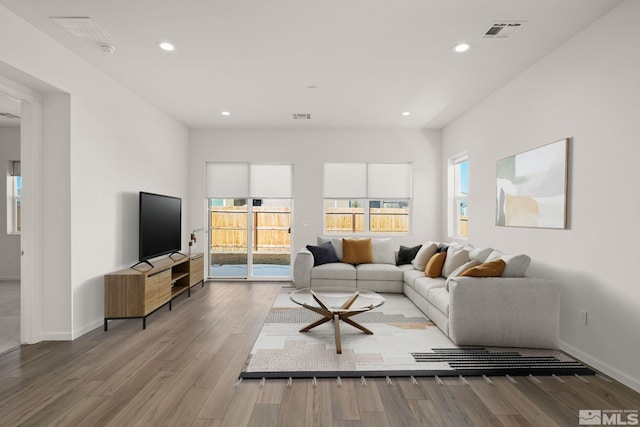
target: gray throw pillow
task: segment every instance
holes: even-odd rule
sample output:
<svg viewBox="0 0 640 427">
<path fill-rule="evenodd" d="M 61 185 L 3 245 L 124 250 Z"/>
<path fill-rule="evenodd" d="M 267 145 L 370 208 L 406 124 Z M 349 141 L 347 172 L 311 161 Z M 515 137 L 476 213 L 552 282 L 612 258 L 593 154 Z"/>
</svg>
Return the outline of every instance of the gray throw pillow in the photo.
<svg viewBox="0 0 640 427">
<path fill-rule="evenodd" d="M 415 246 L 410 248 L 401 245 L 399 249 L 398 255 L 397 266 L 402 265 L 411 264 L 420 249 L 421 249 L 422 245 Z"/>
<path fill-rule="evenodd" d="M 323 264 L 340 262 L 336 254 L 334 247 L 331 242 L 326 242 L 319 246 L 306 245 L 306 247 L 312 254 L 314 258 L 314 267 Z"/>
</svg>

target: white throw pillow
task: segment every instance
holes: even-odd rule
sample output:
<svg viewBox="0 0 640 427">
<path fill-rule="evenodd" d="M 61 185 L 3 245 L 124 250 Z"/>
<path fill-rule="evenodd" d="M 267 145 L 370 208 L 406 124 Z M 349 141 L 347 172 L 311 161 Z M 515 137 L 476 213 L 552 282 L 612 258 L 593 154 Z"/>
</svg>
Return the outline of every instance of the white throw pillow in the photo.
<svg viewBox="0 0 640 427">
<path fill-rule="evenodd" d="M 372 255 L 373 263 L 380 264 L 389 264 L 394 265 L 396 264 L 395 255 L 391 238 L 385 238 L 383 239 L 372 239 L 371 241 Z"/>
<path fill-rule="evenodd" d="M 488 262 L 498 260 L 496 259 L 501 259 L 504 254 L 501 251 L 497 250 L 493 250 L 486 258 L 483 262 Z"/>
<path fill-rule="evenodd" d="M 525 273 L 529 266 L 531 261 L 530 257 L 524 254 L 520 254 L 518 255 L 505 255 L 501 258 L 507 263 L 505 269 L 501 277 L 524 277 Z"/>
<path fill-rule="evenodd" d="M 438 247 L 438 244 L 433 242 L 428 242 L 423 244 L 421 248 L 416 255 L 412 263 L 412 264 L 416 270 L 424 271 L 429 260 L 437 251 Z"/>
<path fill-rule="evenodd" d="M 449 289 L 449 282 L 451 278 L 457 277 L 467 270 L 481 264 L 478 260 L 471 260 L 459 267 L 450 274 L 446 281 L 446 287 L 445 285 L 447 292 Z"/>
<path fill-rule="evenodd" d="M 463 265 L 469 261 L 469 251 L 462 249 L 457 249 L 450 247 L 447 251 L 447 253 L 444 264 L 442 268 L 441 276 L 447 278 L 458 268 Z"/>
<path fill-rule="evenodd" d="M 479 261 L 480 263 L 484 263 L 489 255 L 493 252 L 493 248 L 474 248 L 469 250 L 469 259 Z"/>
<path fill-rule="evenodd" d="M 511 255 L 505 254 L 495 249 L 486 259 L 484 262 L 490 262 L 501 258 L 507 264 L 501 277 L 524 277 L 525 274 L 530 264 L 531 258 L 525 254 Z"/>
</svg>

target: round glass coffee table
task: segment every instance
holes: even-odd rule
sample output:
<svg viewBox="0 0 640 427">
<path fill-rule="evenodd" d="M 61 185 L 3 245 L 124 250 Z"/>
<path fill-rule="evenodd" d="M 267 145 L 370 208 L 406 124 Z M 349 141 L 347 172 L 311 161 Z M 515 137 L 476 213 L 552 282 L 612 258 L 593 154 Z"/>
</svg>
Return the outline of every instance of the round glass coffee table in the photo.
<svg viewBox="0 0 640 427">
<path fill-rule="evenodd" d="M 291 300 L 307 309 L 320 314 L 323 318 L 302 328 L 299 332 L 305 332 L 330 321 L 334 322 L 336 350 L 338 354 L 342 354 L 339 322 L 340 320 L 368 334 L 374 333 L 350 318 L 354 315 L 371 310 L 384 304 L 385 300 L 382 296 L 372 291 L 343 288 L 324 288 L 314 289 L 306 288 L 294 291 L 290 296 Z"/>
</svg>

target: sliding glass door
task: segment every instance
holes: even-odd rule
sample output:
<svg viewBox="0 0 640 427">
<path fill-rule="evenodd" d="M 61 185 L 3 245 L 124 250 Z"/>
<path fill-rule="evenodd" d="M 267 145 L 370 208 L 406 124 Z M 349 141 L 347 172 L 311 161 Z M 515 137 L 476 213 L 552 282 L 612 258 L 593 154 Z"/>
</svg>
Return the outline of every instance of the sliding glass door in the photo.
<svg viewBox="0 0 640 427">
<path fill-rule="evenodd" d="M 210 278 L 280 279 L 291 280 L 291 229 L 292 219 L 291 176 L 292 170 L 291 165 L 275 165 L 232 163 L 209 163 L 207 167 L 208 212 L 210 232 Z M 230 197 L 246 193 L 246 197 Z M 211 197 L 214 195 L 229 195 L 220 197 Z"/>
<path fill-rule="evenodd" d="M 291 224 L 291 199 L 209 199 L 211 240 L 210 245 L 210 276 L 220 278 L 280 278 L 287 279 L 291 277 L 291 240 L 290 236 Z"/>
</svg>

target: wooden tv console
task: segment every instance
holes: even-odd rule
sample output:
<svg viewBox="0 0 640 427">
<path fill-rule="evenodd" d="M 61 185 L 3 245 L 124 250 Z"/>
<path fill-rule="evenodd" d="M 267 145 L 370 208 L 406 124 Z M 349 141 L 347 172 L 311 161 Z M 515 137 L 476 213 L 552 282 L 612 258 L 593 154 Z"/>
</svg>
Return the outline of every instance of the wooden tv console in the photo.
<svg viewBox="0 0 640 427">
<path fill-rule="evenodd" d="M 171 311 L 173 299 L 186 292 L 190 298 L 191 288 L 200 282 L 204 287 L 204 254 L 198 253 L 193 255 L 174 254 L 168 257 L 153 261 L 153 267 L 146 264 L 140 264 L 136 266 L 104 275 L 104 330 L 108 331 L 108 321 L 114 319 L 143 319 L 142 327 L 146 330 L 146 317 L 168 303 Z"/>
</svg>

